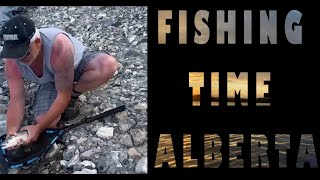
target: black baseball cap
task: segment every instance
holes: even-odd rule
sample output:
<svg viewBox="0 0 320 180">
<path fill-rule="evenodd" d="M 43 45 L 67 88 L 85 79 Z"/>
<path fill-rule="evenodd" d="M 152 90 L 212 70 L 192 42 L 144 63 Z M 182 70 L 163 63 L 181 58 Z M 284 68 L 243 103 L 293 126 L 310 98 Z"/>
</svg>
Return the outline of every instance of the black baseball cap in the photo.
<svg viewBox="0 0 320 180">
<path fill-rule="evenodd" d="M 34 22 L 30 19 L 29 18 L 18 15 L 13 17 L 2 26 L 2 33 L 1 35 L 4 42 L 3 47 L 3 49 L 1 53 L 1 58 L 21 58 L 25 56 L 28 50 L 30 44 L 30 40 L 33 36 L 35 34 L 36 30 Z"/>
</svg>

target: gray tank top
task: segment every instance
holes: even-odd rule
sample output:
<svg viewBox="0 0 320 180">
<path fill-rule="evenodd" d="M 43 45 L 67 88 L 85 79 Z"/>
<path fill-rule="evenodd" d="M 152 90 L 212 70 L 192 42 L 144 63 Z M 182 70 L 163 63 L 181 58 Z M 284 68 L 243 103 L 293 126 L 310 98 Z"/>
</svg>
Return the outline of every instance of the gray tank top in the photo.
<svg viewBox="0 0 320 180">
<path fill-rule="evenodd" d="M 40 84 L 44 84 L 50 82 L 54 82 L 54 74 L 50 63 L 52 46 L 56 36 L 60 33 L 67 35 L 72 42 L 74 47 L 75 52 L 74 55 L 74 67 L 76 68 L 82 58 L 83 53 L 86 48 L 79 40 L 73 37 L 68 33 L 62 30 L 55 28 L 41 28 L 43 29 L 39 29 L 40 34 L 42 43 L 43 45 L 43 59 L 44 63 L 43 64 L 43 76 L 39 78 L 33 72 L 31 68 L 27 65 L 22 64 L 19 60 L 16 60 L 17 63 L 20 69 L 25 80 L 31 81 Z"/>
</svg>

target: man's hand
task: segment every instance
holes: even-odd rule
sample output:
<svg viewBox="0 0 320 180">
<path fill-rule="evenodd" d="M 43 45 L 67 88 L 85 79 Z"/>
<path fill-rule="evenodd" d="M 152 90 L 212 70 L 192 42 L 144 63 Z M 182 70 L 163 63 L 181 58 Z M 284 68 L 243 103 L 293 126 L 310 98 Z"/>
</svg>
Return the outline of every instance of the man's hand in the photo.
<svg viewBox="0 0 320 180">
<path fill-rule="evenodd" d="M 42 132 L 40 128 L 39 124 L 35 124 L 37 125 L 31 125 L 25 126 L 21 128 L 21 132 L 23 130 L 27 130 L 28 132 L 28 138 L 26 142 L 23 144 L 29 144 L 34 142 L 37 141 L 37 140 L 41 133 Z"/>
<path fill-rule="evenodd" d="M 17 134 L 17 132 L 18 128 L 17 130 L 9 129 L 8 129 L 6 134 L 8 138 L 10 135 L 16 136 Z"/>
</svg>

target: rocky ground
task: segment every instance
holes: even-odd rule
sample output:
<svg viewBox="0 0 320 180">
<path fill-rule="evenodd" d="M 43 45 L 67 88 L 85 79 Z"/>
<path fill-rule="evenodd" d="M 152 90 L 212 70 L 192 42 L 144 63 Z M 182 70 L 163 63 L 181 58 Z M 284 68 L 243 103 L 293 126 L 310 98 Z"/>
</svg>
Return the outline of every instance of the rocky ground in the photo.
<svg viewBox="0 0 320 180">
<path fill-rule="evenodd" d="M 34 20 L 38 28 L 51 27 L 61 28 L 76 37 L 93 50 L 106 51 L 117 58 L 119 64 L 119 68 L 112 80 L 98 88 L 88 92 L 80 96 L 80 113 L 75 120 L 94 115 L 123 104 L 127 107 L 126 111 L 117 114 L 73 129 L 62 136 L 62 144 L 58 144 L 52 152 L 53 156 L 48 159 L 42 158 L 31 166 L 20 169 L 18 173 L 32 173 L 49 174 L 53 173 L 64 174 L 132 174 L 147 173 L 147 37 L 147 7 L 117 7 L 96 6 L 92 7 L 28 7 L 24 14 Z M 5 133 L 6 123 L 6 111 L 9 100 L 8 85 L 4 75 L 3 60 L 1 60 L 0 67 L 0 134 Z M 27 111 L 26 118 L 26 123 L 33 118 L 31 109 L 34 93 L 39 85 L 26 81 L 26 107 Z M 10 172 L 17 172 L 11 169 Z"/>
</svg>

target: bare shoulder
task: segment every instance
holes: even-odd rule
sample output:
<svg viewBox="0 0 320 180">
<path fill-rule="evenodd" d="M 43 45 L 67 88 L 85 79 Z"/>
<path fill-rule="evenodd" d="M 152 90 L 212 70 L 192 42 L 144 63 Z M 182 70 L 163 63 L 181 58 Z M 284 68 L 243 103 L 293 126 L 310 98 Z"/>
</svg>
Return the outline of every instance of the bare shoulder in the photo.
<svg viewBox="0 0 320 180">
<path fill-rule="evenodd" d="M 22 74 L 17 64 L 15 59 L 5 59 L 5 67 L 4 65 L 5 69 L 5 73 L 7 78 L 10 79 L 22 79 Z"/>
<path fill-rule="evenodd" d="M 68 66 L 67 65 L 71 63 L 71 60 L 73 65 L 73 60 L 74 50 L 73 45 L 71 41 L 65 34 L 61 33 L 57 35 L 52 47 L 51 56 L 51 65 L 54 71 L 55 70 L 61 70 L 61 68 L 68 68 Z"/>
</svg>

